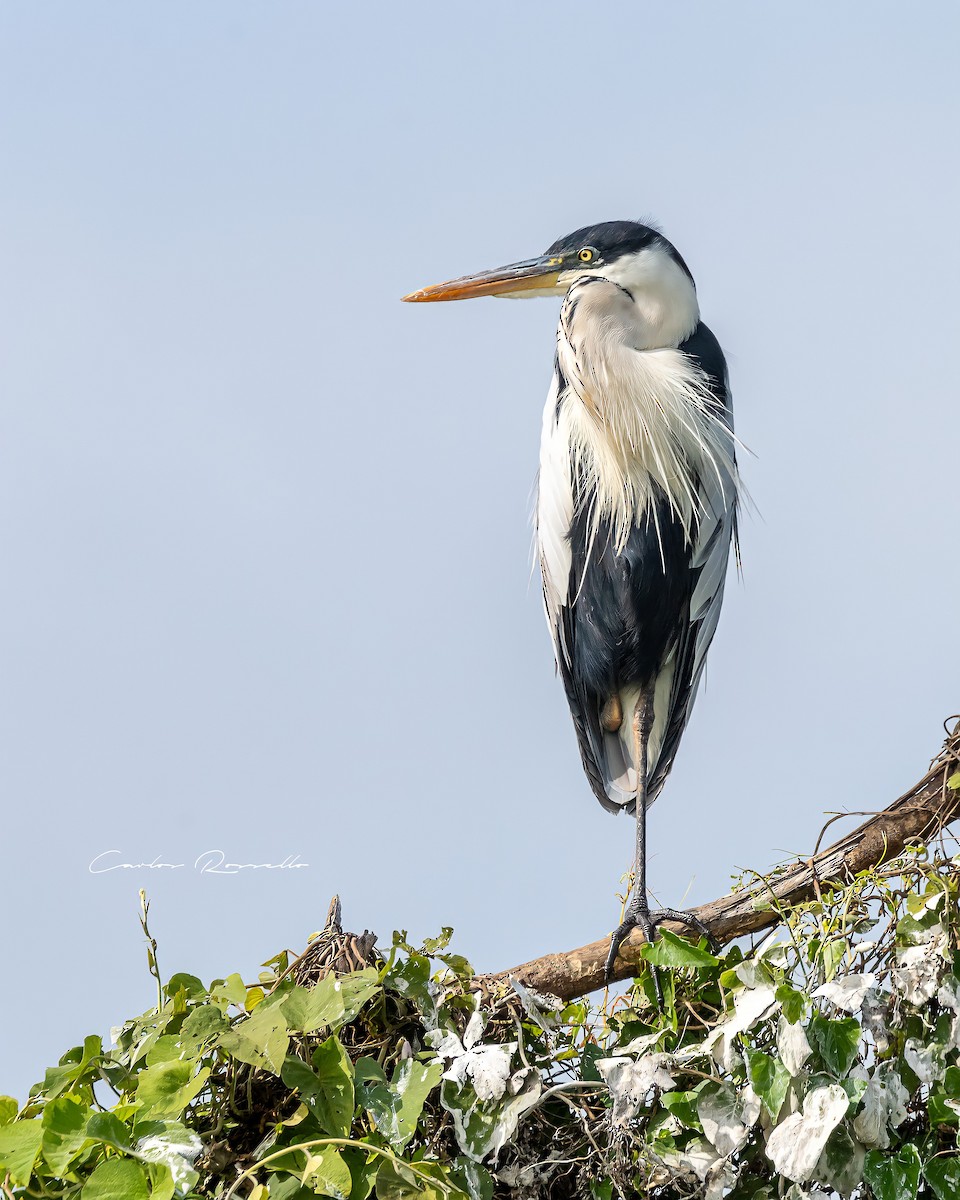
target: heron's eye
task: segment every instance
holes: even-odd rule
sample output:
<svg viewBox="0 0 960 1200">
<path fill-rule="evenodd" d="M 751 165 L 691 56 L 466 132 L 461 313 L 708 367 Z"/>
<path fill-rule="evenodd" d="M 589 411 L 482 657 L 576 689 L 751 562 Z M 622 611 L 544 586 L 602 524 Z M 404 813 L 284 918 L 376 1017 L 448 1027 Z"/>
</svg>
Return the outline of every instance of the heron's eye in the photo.
<svg viewBox="0 0 960 1200">
<path fill-rule="evenodd" d="M 582 262 L 587 263 L 592 262 L 597 255 L 597 251 L 591 247 L 583 247 L 578 253 L 578 257 Z"/>
</svg>

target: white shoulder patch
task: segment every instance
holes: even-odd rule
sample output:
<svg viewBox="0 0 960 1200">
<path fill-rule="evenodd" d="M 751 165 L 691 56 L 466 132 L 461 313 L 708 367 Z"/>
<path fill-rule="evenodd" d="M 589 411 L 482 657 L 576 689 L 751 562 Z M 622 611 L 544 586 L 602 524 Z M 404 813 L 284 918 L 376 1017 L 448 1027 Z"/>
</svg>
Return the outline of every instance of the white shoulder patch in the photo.
<svg viewBox="0 0 960 1200">
<path fill-rule="evenodd" d="M 573 495 L 568 432 L 557 422 L 558 390 L 559 381 L 555 372 L 544 409 L 541 442 L 536 525 L 545 607 L 556 654 L 560 656 L 558 613 L 561 607 L 567 602 L 572 556 L 568 537 L 573 519 Z"/>
</svg>

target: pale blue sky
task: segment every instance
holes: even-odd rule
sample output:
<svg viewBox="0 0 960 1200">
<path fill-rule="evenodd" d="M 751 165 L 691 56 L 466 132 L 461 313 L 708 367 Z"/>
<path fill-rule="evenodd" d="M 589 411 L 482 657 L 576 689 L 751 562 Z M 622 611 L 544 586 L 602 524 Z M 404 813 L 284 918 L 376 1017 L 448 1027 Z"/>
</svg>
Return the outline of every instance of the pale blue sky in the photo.
<svg viewBox="0 0 960 1200">
<path fill-rule="evenodd" d="M 744 584 L 732 581 L 699 704 L 651 826 L 651 883 L 664 902 L 696 904 L 726 890 L 731 871 L 811 850 L 825 811 L 881 806 L 922 773 L 957 697 L 956 440 L 958 13 L 954 5 L 705 3 L 327 5 L 318 3 L 7 3 L 0 4 L 0 760 L 5 878 L 1 1090 L 21 1094 L 65 1048 L 152 1002 L 136 915 L 137 888 L 149 888 L 163 973 L 247 971 L 283 946 L 301 947 L 339 889 L 348 927 L 430 934 L 452 923 L 458 949 L 487 970 L 600 937 L 616 921 L 616 882 L 631 860 L 632 822 L 604 814 L 584 781 L 531 570 L 530 510 L 540 415 L 551 368 L 556 301 L 404 307 L 399 295 L 442 278 L 532 255 L 580 224 L 619 217 L 654 217 L 692 266 L 704 313 L 730 357 L 744 476 L 761 515 L 743 521 Z M 202 876 L 189 864 L 211 847 L 239 860 L 310 863 L 268 875 Z M 115 847 L 126 861 L 185 862 L 179 871 L 88 873 L 91 859 Z"/>
</svg>

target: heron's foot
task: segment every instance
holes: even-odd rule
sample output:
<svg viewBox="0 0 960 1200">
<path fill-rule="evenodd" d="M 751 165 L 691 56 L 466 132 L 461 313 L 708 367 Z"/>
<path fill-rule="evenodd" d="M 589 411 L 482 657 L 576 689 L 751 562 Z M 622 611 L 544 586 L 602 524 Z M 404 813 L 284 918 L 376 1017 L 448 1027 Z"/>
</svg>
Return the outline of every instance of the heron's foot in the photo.
<svg viewBox="0 0 960 1200">
<path fill-rule="evenodd" d="M 646 904 L 638 904 L 635 900 L 630 906 L 622 922 L 613 933 L 605 965 L 604 978 L 605 985 L 611 982 L 614 967 L 621 945 L 632 929 L 639 928 L 643 931 L 645 939 L 649 944 L 655 939 L 657 927 L 663 922 L 668 920 L 685 925 L 705 937 L 712 950 L 716 948 L 716 944 L 704 923 L 692 913 L 674 909 L 662 909 L 651 911 Z M 651 976 L 658 1005 L 662 1007 L 663 999 L 658 973 L 654 965 L 650 964 Z"/>
<path fill-rule="evenodd" d="M 716 952 L 720 947 L 712 935 L 708 927 L 696 916 L 692 913 L 684 910 L 666 909 L 660 909 L 651 915 L 655 927 L 662 922 L 667 920 L 682 924 L 695 931 L 705 938 L 712 952 Z"/>
</svg>

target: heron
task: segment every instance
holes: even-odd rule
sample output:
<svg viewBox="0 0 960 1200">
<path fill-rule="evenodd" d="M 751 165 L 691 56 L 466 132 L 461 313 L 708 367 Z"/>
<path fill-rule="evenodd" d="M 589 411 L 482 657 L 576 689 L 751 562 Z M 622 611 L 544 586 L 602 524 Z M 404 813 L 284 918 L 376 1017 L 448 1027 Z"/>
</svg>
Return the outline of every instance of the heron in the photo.
<svg viewBox="0 0 960 1200">
<path fill-rule="evenodd" d="M 622 941 L 637 926 L 649 942 L 668 918 L 709 937 L 705 927 L 693 914 L 672 908 L 650 909 L 646 878 L 646 813 L 664 786 L 692 710 L 720 613 L 731 546 L 736 542 L 739 483 L 727 366 L 718 340 L 701 319 L 694 277 L 678 250 L 655 226 L 634 221 L 612 221 L 584 227 L 554 242 L 543 255 L 421 289 L 404 297 L 409 302 L 453 301 L 475 297 L 562 296 L 552 378 L 543 414 L 536 516 L 536 529 L 545 611 L 587 778 L 603 808 L 635 814 L 636 832 L 632 895 L 609 945 L 604 977 L 611 980 Z"/>
</svg>

